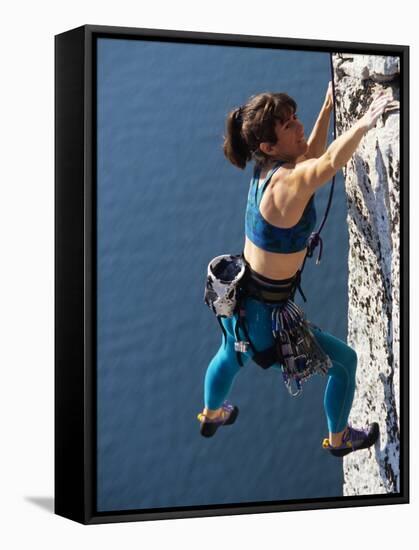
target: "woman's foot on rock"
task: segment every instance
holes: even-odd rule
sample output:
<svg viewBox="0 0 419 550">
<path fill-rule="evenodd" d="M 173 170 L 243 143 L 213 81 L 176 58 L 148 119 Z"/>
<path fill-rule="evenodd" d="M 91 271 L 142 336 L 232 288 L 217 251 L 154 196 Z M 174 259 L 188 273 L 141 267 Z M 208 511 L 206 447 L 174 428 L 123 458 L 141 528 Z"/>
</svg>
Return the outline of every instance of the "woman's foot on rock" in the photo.
<svg viewBox="0 0 419 550">
<path fill-rule="evenodd" d="M 357 429 L 349 425 L 348 425 L 347 429 L 342 438 L 342 444 L 339 446 L 332 446 L 328 438 L 325 438 L 322 445 L 324 449 L 328 450 L 333 456 L 342 457 L 352 452 L 368 448 L 375 444 L 379 436 L 379 424 L 375 422 L 365 428 Z"/>
</svg>

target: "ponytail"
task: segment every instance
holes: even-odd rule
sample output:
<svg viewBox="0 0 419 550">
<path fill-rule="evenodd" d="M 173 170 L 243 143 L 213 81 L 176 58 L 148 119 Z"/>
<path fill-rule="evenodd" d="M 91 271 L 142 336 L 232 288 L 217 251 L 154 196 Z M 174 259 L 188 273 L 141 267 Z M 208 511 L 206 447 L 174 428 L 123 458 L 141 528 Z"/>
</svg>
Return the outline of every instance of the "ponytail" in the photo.
<svg viewBox="0 0 419 550">
<path fill-rule="evenodd" d="M 243 118 L 242 117 L 243 109 L 241 107 L 230 112 L 227 118 L 226 125 L 226 135 L 224 138 L 223 150 L 225 156 L 231 163 L 239 168 L 244 169 L 247 163 L 251 158 L 251 154 L 248 146 L 246 142 L 243 138 L 242 131 Z"/>
</svg>

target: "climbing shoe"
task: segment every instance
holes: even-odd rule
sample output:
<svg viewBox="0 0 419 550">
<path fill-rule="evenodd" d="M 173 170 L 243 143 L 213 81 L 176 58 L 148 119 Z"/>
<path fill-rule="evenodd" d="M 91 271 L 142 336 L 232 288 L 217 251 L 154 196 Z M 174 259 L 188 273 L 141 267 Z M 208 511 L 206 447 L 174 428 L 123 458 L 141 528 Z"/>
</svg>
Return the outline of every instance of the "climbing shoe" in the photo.
<svg viewBox="0 0 419 550">
<path fill-rule="evenodd" d="M 343 436 L 341 445 L 336 447 L 331 445 L 329 439 L 325 438 L 322 445 L 324 449 L 328 450 L 333 456 L 342 457 L 352 452 L 368 448 L 375 444 L 379 436 L 379 424 L 375 422 L 369 425 L 368 427 L 360 429 L 356 429 L 349 425 L 348 426 L 346 432 Z"/>
<path fill-rule="evenodd" d="M 239 410 L 237 406 L 232 406 L 229 402 L 225 401 L 221 407 L 219 415 L 213 419 L 209 418 L 203 413 L 198 413 L 198 419 L 201 423 L 200 430 L 201 435 L 205 437 L 212 437 L 220 426 L 226 425 L 230 425 L 234 423 L 238 415 Z"/>
</svg>

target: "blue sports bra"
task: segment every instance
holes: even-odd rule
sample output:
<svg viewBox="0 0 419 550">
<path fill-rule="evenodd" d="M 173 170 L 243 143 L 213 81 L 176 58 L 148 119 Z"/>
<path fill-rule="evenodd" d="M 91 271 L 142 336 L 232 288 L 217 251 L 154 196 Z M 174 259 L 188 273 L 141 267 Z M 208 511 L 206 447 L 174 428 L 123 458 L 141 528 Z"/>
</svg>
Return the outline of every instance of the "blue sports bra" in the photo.
<svg viewBox="0 0 419 550">
<path fill-rule="evenodd" d="M 259 209 L 260 203 L 264 192 L 273 175 L 285 161 L 278 161 L 267 175 L 263 183 L 258 187 L 258 181 L 261 169 L 255 166 L 252 179 L 250 183 L 246 213 L 245 228 L 245 235 L 257 246 L 266 251 L 280 253 L 291 253 L 301 251 L 306 247 L 308 238 L 313 230 L 316 223 L 316 213 L 313 194 L 307 204 L 300 220 L 293 226 L 289 228 L 282 228 L 272 225 L 264 219 Z"/>
</svg>

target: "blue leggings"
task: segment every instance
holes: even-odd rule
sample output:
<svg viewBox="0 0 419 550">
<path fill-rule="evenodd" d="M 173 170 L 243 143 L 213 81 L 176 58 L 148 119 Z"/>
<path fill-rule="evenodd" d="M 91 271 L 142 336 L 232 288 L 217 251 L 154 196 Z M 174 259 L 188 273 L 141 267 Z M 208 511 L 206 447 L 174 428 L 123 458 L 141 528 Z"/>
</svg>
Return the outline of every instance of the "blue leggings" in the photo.
<svg viewBox="0 0 419 550">
<path fill-rule="evenodd" d="M 329 431 L 333 433 L 340 432 L 346 427 L 353 400 L 355 388 L 355 375 L 357 363 L 357 356 L 356 351 L 342 341 L 328 333 L 315 328 L 313 333 L 319 345 L 329 356 L 333 364 L 328 373 L 328 378 L 324 398 L 324 405 Z M 205 377 L 205 406 L 210 409 L 218 409 L 226 398 L 232 386 L 235 377 L 242 367 L 238 363 L 234 345 L 235 340 L 234 329 L 237 317 L 233 317 L 221 320 L 227 335 L 227 340 L 224 344 L 224 338 L 218 351 L 211 361 L 207 369 Z M 257 350 L 261 351 L 273 345 L 274 341 L 271 329 L 271 309 L 263 303 L 248 297 L 244 303 L 249 337 Z M 251 352 L 241 354 L 244 365 L 251 357 Z M 280 369 L 280 365 L 276 363 L 271 367 Z M 244 335 L 240 329 L 240 338 L 245 339 Z"/>
</svg>

